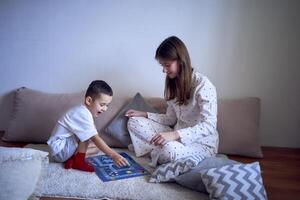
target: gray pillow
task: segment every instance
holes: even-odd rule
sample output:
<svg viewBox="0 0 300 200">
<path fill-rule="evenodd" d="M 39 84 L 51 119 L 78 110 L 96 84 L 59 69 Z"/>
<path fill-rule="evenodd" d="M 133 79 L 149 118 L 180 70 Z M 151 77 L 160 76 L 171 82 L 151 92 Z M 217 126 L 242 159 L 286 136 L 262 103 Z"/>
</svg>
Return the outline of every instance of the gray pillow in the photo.
<svg viewBox="0 0 300 200">
<path fill-rule="evenodd" d="M 201 162 L 194 168 L 190 171 L 179 176 L 175 178 L 175 181 L 179 184 L 185 187 L 201 192 L 207 192 L 204 184 L 201 177 L 200 171 L 212 168 L 218 168 L 226 165 L 237 164 L 239 163 L 236 161 L 225 158 L 211 157 L 205 159 Z"/>
<path fill-rule="evenodd" d="M 140 110 L 141 111 L 152 112 L 156 113 L 157 111 L 147 103 L 141 95 L 140 93 L 137 93 L 133 99 L 126 105 L 108 125 L 105 130 L 106 134 L 110 135 L 116 139 L 124 146 L 121 147 L 126 147 L 126 149 L 131 142 L 130 136 L 128 131 L 127 128 L 128 117 L 125 116 L 125 113 L 130 109 Z"/>
</svg>

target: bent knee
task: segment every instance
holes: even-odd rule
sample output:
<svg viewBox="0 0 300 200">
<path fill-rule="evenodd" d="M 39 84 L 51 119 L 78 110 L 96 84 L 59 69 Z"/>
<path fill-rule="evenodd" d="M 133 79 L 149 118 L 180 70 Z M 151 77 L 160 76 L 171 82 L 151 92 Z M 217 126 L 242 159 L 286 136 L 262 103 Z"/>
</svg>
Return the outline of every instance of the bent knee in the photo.
<svg viewBox="0 0 300 200">
<path fill-rule="evenodd" d="M 177 153 L 179 146 L 177 143 L 173 142 L 169 142 L 162 147 L 159 159 L 159 161 L 161 164 L 169 162 L 173 162 L 173 161 L 177 160 Z"/>
<path fill-rule="evenodd" d="M 128 130 L 134 132 L 143 130 L 144 128 L 145 123 L 147 119 L 143 117 L 130 117 L 127 123 L 127 126 Z"/>
<path fill-rule="evenodd" d="M 139 118 L 135 117 L 130 117 L 127 124 L 128 129 L 136 128 L 137 126 L 141 124 Z"/>
<path fill-rule="evenodd" d="M 165 144 L 162 148 L 162 152 L 170 152 L 177 151 L 175 150 L 180 147 L 177 147 L 180 145 L 178 143 L 180 142 L 169 142 Z"/>
</svg>

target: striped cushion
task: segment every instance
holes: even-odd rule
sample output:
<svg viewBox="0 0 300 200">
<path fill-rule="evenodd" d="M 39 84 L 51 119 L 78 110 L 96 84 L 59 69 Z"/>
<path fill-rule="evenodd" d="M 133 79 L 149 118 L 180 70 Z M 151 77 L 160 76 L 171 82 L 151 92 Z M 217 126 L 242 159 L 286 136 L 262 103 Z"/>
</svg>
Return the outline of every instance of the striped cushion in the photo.
<svg viewBox="0 0 300 200">
<path fill-rule="evenodd" d="M 153 172 L 149 181 L 150 182 L 156 183 L 163 182 L 169 182 L 174 181 L 174 178 L 190 170 L 199 164 L 205 157 L 200 155 L 198 156 L 190 156 L 176 160 L 176 161 L 168 163 L 161 165 Z"/>
<path fill-rule="evenodd" d="M 253 199 L 257 199 L 262 200 L 267 198 L 265 189 L 263 185 L 259 163 L 255 162 L 250 164 L 240 164 L 228 165 L 218 168 L 213 168 L 206 170 L 200 171 L 201 176 L 204 184 L 210 196 L 210 199 L 229 199 L 227 200 L 235 199 L 233 200 L 246 199 L 248 200 Z"/>
</svg>

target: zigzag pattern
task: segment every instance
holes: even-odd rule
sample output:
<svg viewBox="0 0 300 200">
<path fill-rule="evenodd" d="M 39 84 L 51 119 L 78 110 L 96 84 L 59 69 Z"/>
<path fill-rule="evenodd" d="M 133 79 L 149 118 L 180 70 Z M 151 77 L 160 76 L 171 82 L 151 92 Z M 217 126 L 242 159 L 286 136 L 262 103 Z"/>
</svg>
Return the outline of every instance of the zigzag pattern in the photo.
<svg viewBox="0 0 300 200">
<path fill-rule="evenodd" d="M 210 198 L 230 199 L 238 200 L 249 199 L 257 199 L 261 200 L 263 199 L 267 199 L 266 193 L 263 185 L 258 162 L 250 164 L 242 164 L 228 165 L 220 168 L 216 168 L 210 169 L 204 173 L 201 172 L 201 176 L 206 186 L 207 191 L 210 193 Z"/>
<path fill-rule="evenodd" d="M 175 177 L 190 170 L 201 162 L 205 157 L 200 155 L 196 155 L 198 156 L 189 156 L 178 160 L 174 162 L 165 164 L 158 167 L 153 173 L 149 181 L 150 182 L 164 182 L 173 180 Z"/>
</svg>

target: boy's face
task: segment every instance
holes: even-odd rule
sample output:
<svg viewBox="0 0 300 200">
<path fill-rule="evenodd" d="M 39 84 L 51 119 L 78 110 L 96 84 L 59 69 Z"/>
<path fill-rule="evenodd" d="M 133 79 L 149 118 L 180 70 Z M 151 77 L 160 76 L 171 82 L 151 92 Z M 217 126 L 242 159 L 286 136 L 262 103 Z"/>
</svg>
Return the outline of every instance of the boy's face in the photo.
<svg viewBox="0 0 300 200">
<path fill-rule="evenodd" d="M 85 102 L 85 103 L 87 107 L 90 111 L 92 113 L 93 117 L 98 117 L 101 113 L 105 112 L 108 108 L 108 106 L 111 102 L 113 97 L 105 94 L 101 94 L 100 97 L 97 98 L 93 100 L 90 96 L 86 97 Z"/>
</svg>

